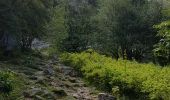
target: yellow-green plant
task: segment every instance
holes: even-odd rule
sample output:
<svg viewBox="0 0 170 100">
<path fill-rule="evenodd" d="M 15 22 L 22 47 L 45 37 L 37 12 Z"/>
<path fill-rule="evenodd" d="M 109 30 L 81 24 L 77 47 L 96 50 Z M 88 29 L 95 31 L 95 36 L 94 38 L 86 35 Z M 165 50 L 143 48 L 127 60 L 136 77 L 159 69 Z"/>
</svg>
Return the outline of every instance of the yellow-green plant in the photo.
<svg viewBox="0 0 170 100">
<path fill-rule="evenodd" d="M 153 63 L 145 64 L 146 63 L 141 64 L 137 62 L 133 61 L 126 61 L 126 73 L 125 70 L 125 61 L 121 59 L 117 60 L 112 59 L 112 58 L 101 55 L 93 51 L 84 51 L 86 52 L 78 53 L 67 53 L 62 55 L 61 57 L 61 61 L 66 64 L 71 66 L 82 72 L 84 76 L 89 82 L 94 84 L 103 89 L 114 92 L 114 91 L 111 90 L 116 86 L 118 86 L 120 90 L 120 93 L 126 93 L 130 91 L 139 97 L 141 97 L 141 96 L 146 99 L 158 99 L 169 100 L 170 98 L 170 68 L 166 67 L 164 68 L 160 68 L 162 67 L 152 64 Z"/>
</svg>

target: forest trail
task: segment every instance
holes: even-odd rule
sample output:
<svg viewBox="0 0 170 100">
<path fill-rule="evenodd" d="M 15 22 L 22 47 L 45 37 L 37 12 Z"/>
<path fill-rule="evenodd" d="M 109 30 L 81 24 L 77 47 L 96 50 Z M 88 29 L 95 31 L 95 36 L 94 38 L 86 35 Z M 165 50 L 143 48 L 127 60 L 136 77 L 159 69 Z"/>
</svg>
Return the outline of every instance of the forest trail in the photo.
<svg viewBox="0 0 170 100">
<path fill-rule="evenodd" d="M 102 93 L 102 91 L 97 90 L 95 86 L 91 86 L 79 75 L 81 74 L 76 71 L 72 67 L 66 66 L 64 65 L 59 62 L 59 58 L 54 56 L 52 57 L 47 56 L 42 53 L 44 52 L 39 52 L 39 47 L 40 48 L 47 49 L 50 47 L 46 46 L 46 43 L 44 42 L 37 42 L 37 43 L 34 47 L 35 51 L 27 54 L 27 53 L 15 58 L 11 58 L 1 59 L 0 66 L 0 70 L 8 70 L 14 72 L 17 76 L 21 76 L 23 82 L 24 82 L 21 87 L 24 89 L 18 89 L 19 95 L 17 96 L 17 100 L 116 100 L 114 97 L 106 93 Z M 36 51 L 37 49 L 38 51 L 37 53 Z"/>
<path fill-rule="evenodd" d="M 96 90 L 95 87 L 91 87 L 86 84 L 79 76 L 78 78 L 77 72 L 72 68 L 61 64 L 56 60 L 52 59 L 54 60 L 49 60 L 45 62 L 41 62 L 41 66 L 44 66 L 39 68 L 41 69 L 39 70 L 38 70 L 32 75 L 27 75 L 28 79 L 30 79 L 30 81 L 28 83 L 28 89 L 24 91 L 23 95 L 25 99 L 26 100 L 97 100 L 99 91 Z"/>
<path fill-rule="evenodd" d="M 47 49 L 49 48 L 49 44 L 43 41 L 40 41 L 36 39 L 33 43 L 33 46 L 32 46 L 35 51 L 32 52 L 27 54 L 13 58 L 1 58 L 0 61 L 0 70 L 7 70 L 11 71 L 15 73 L 22 78 L 24 82 L 21 87 L 25 88 L 21 90 L 17 90 L 22 93 L 18 95 L 17 96 L 17 100 L 97 100 L 98 98 L 99 91 L 97 91 L 94 87 L 87 85 L 83 79 L 79 77 L 78 76 L 77 72 L 72 68 L 64 65 L 59 62 L 58 57 L 49 57 L 42 54 L 42 53 L 38 51 L 42 49 Z"/>
</svg>

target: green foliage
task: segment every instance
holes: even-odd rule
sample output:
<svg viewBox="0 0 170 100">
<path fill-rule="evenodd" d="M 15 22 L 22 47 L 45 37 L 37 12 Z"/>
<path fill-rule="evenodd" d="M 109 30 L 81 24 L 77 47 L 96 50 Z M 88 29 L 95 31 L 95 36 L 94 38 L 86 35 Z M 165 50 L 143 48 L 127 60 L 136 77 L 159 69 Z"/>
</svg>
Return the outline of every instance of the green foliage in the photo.
<svg viewBox="0 0 170 100">
<path fill-rule="evenodd" d="M 168 100 L 170 97 L 170 76 L 169 78 L 170 73 L 170 69 L 168 68 L 162 68 L 153 64 L 141 64 L 134 61 L 121 60 L 121 59 L 117 60 L 113 60 L 112 58 L 101 55 L 95 52 L 90 50 L 85 52 L 79 53 L 67 53 L 62 55 L 61 57 L 61 61 L 66 64 L 71 66 L 82 72 L 84 76 L 86 79 L 100 88 L 105 90 L 112 91 L 113 89 L 113 93 L 118 93 L 116 92 L 124 93 L 130 95 L 130 92 L 131 93 L 137 97 L 141 97 L 144 99 L 148 98 L 149 99 L 155 99 L 160 100 L 158 99 Z M 118 86 L 118 88 L 116 87 L 114 86 Z"/>
<path fill-rule="evenodd" d="M 164 2 L 163 1 L 164 7 L 164 8 L 162 12 L 165 18 L 165 19 L 169 19 L 170 17 L 170 1 L 168 0 L 163 0 Z"/>
<path fill-rule="evenodd" d="M 50 54 L 52 53 L 56 53 L 58 54 L 61 50 L 62 45 L 61 45 L 62 40 L 64 40 L 67 36 L 68 35 L 66 31 L 65 20 L 66 13 L 65 8 L 65 0 L 58 0 L 58 2 L 57 7 L 56 5 L 53 9 L 52 8 L 50 12 L 51 14 L 50 22 L 46 25 L 47 33 L 49 33 L 45 36 L 44 36 L 46 40 L 52 44 L 52 45 L 49 50 Z"/>
<path fill-rule="evenodd" d="M 1 8 L 0 13 L 1 16 L 0 17 L 0 38 L 1 38 L 5 35 L 12 36 L 12 37 L 16 42 L 17 40 L 17 45 L 23 49 L 29 49 L 31 48 L 31 44 L 34 38 L 38 38 L 42 36 L 44 32 L 44 27 L 47 22 L 49 18 L 49 13 L 48 11 L 50 8 L 51 7 L 49 2 L 52 0 L 49 0 L 10 0 L 1 0 L 0 3 Z M 6 45 L 8 46 L 9 44 L 7 43 Z"/>
<path fill-rule="evenodd" d="M 77 0 L 74 1 L 66 0 L 67 1 L 65 7 L 66 14 L 65 15 L 65 21 L 66 31 L 68 34 L 67 38 L 63 40 L 63 44 L 62 48 L 64 51 L 73 52 L 77 52 L 85 50 L 88 48 L 90 42 L 91 36 L 92 31 L 91 18 L 94 14 L 94 12 L 93 5 L 88 2 L 88 0 L 81 0 L 83 1 Z"/>
<path fill-rule="evenodd" d="M 162 22 L 161 24 L 153 26 L 158 30 L 158 35 L 161 39 L 160 38 L 159 44 L 158 42 L 155 46 L 154 53 L 157 59 L 160 64 L 161 65 L 163 66 L 168 64 L 170 61 L 170 21 L 165 21 L 167 22 Z"/>
<path fill-rule="evenodd" d="M 11 81 L 12 74 L 9 72 L 0 72 L 0 94 L 7 94 L 7 95 L 13 90 L 12 79 Z"/>
<path fill-rule="evenodd" d="M 99 12 L 96 16 L 97 24 L 97 28 L 98 30 L 94 33 L 94 37 L 95 43 L 93 44 L 95 49 L 107 54 L 111 55 L 116 58 L 124 58 L 124 52 L 126 49 L 127 57 L 128 59 L 132 59 L 134 58 L 139 61 L 143 58 L 149 58 L 143 55 L 146 55 L 150 57 L 151 57 L 152 47 L 155 42 L 156 38 L 155 39 L 156 34 L 153 28 L 151 27 L 156 23 L 158 23 L 161 19 L 161 12 L 162 8 L 161 3 L 160 3 L 155 0 L 101 0 L 99 4 L 100 6 Z"/>
<path fill-rule="evenodd" d="M 21 76 L 20 76 L 13 72 L 9 71 L 0 71 L 0 99 L 3 100 L 15 100 L 20 97 L 22 93 L 24 88 L 24 81 Z"/>
</svg>

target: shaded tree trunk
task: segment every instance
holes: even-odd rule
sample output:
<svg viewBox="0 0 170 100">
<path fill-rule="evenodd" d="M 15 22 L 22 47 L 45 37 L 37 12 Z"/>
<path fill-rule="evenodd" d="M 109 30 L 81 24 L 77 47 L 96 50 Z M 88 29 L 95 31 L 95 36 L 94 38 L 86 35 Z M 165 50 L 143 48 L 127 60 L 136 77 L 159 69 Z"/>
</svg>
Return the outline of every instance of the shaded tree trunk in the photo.
<svg viewBox="0 0 170 100">
<path fill-rule="evenodd" d="M 21 38 L 20 44 L 22 52 L 23 51 L 27 51 L 31 50 L 31 48 L 32 42 L 34 38 L 31 36 L 24 34 L 23 34 Z"/>
</svg>

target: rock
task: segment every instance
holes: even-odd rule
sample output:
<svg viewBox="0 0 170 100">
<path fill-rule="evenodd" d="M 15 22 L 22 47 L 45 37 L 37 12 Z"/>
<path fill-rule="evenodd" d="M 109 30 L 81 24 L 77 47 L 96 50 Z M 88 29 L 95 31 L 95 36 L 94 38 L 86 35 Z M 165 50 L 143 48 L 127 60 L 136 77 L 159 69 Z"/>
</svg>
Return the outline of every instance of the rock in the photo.
<svg viewBox="0 0 170 100">
<path fill-rule="evenodd" d="M 73 97 L 76 99 L 80 98 L 79 97 L 79 95 L 77 94 L 73 94 Z"/>
<path fill-rule="evenodd" d="M 99 93 L 98 98 L 98 100 L 117 100 L 116 97 L 113 96 L 106 93 Z"/>
<path fill-rule="evenodd" d="M 44 92 L 39 88 L 34 88 L 25 92 L 23 92 L 24 97 L 34 97 L 34 96 L 42 94 Z"/>
<path fill-rule="evenodd" d="M 30 97 L 30 93 L 25 91 L 23 93 L 24 98 L 25 97 Z"/>
<path fill-rule="evenodd" d="M 69 81 L 73 83 L 76 83 L 76 78 L 69 78 Z"/>
<path fill-rule="evenodd" d="M 35 98 L 37 100 L 44 100 L 46 99 L 40 96 L 36 95 Z"/>
<path fill-rule="evenodd" d="M 45 73 L 43 71 L 39 71 L 35 73 L 35 75 L 40 76 L 41 76 Z"/>
<path fill-rule="evenodd" d="M 79 86 L 82 87 L 87 87 L 87 84 L 83 83 L 79 83 Z"/>
<path fill-rule="evenodd" d="M 45 82 L 45 77 L 43 76 L 32 76 L 28 77 L 32 80 L 35 80 L 36 82 L 36 83 L 40 84 L 44 84 Z"/>
<path fill-rule="evenodd" d="M 71 87 L 71 83 L 66 81 L 62 83 L 64 84 L 63 85 L 67 88 Z"/>
<path fill-rule="evenodd" d="M 73 86 L 76 87 L 81 87 L 81 84 L 79 83 L 74 83 Z"/>
<path fill-rule="evenodd" d="M 64 75 L 68 75 L 72 77 L 78 76 L 77 72 L 72 68 L 67 66 L 61 65 L 59 65 L 59 69 L 61 73 L 64 73 Z"/>
<path fill-rule="evenodd" d="M 67 93 L 62 89 L 58 89 L 60 88 L 52 90 L 53 93 L 58 96 L 63 97 L 63 96 L 67 96 Z"/>
<path fill-rule="evenodd" d="M 37 77 L 35 76 L 30 76 L 29 79 L 33 80 L 37 80 Z"/>
<path fill-rule="evenodd" d="M 30 91 L 30 92 L 32 96 L 37 95 L 39 95 L 43 93 L 44 92 L 40 89 L 42 88 L 35 88 Z"/>
<path fill-rule="evenodd" d="M 46 48 L 47 48 L 51 45 L 50 44 L 44 41 L 38 40 L 40 39 L 35 38 L 32 42 L 32 46 L 31 44 L 32 49 L 36 50 L 34 49 L 40 50 Z"/>
<path fill-rule="evenodd" d="M 52 93 L 47 92 L 48 93 L 46 93 L 42 96 L 47 99 L 44 100 L 56 100 L 55 97 L 56 96 Z"/>
<path fill-rule="evenodd" d="M 52 77 L 55 73 L 54 70 L 50 67 L 48 67 L 48 68 L 44 70 L 44 74 L 47 75 L 51 75 Z"/>
<path fill-rule="evenodd" d="M 76 99 L 72 96 L 67 96 L 61 99 L 58 100 L 78 100 Z"/>
<path fill-rule="evenodd" d="M 55 77 L 50 77 L 51 80 L 55 80 Z"/>
<path fill-rule="evenodd" d="M 36 83 L 37 84 L 45 85 L 46 84 L 44 80 L 37 80 Z"/>
</svg>

